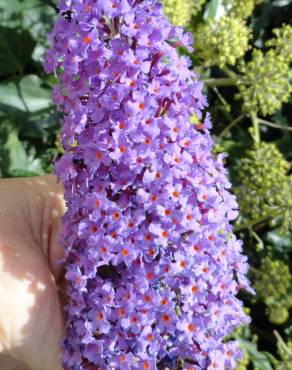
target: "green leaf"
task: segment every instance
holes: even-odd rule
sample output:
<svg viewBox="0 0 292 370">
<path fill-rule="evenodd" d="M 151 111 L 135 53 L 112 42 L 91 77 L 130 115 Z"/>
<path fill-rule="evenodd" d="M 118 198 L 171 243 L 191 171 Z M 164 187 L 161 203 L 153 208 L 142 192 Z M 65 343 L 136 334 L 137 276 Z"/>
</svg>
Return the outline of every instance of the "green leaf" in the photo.
<svg viewBox="0 0 292 370">
<path fill-rule="evenodd" d="M 212 1 L 208 3 L 205 10 L 203 17 L 205 20 L 212 21 L 220 19 L 221 17 L 225 15 L 226 11 L 224 6 L 223 5 L 223 1 L 221 0 L 210 0 Z"/>
<path fill-rule="evenodd" d="M 280 233 L 280 230 L 281 229 L 277 228 L 267 233 L 267 241 L 272 244 L 275 249 L 281 253 L 289 253 L 292 249 L 292 237 L 291 233 L 288 233 L 284 235 Z"/>
<path fill-rule="evenodd" d="M 288 6 L 288 5 L 292 4 L 292 1 L 290 0 L 274 0 L 272 3 L 273 6 L 280 7 Z"/>
<path fill-rule="evenodd" d="M 37 30 L 41 30 L 48 23 L 52 24 L 54 16 L 56 16 L 56 12 L 53 7 L 45 4 L 43 0 L 0 0 L 0 14 L 1 24 L 5 26 L 12 27 L 20 27 L 32 31 L 32 34 L 38 37 L 39 35 L 35 33 Z"/>
<path fill-rule="evenodd" d="M 31 35 L 37 43 L 33 53 L 32 58 L 37 61 L 43 61 L 44 52 L 48 46 L 47 34 L 52 30 L 54 20 L 56 16 L 56 12 L 53 7 L 45 4 L 43 0 L 0 0 L 0 18 L 2 26 L 18 29 L 24 29 L 30 32 Z"/>
<path fill-rule="evenodd" d="M 28 121 L 24 125 L 20 125 L 20 133 L 22 138 L 30 140 L 31 139 L 36 139 L 40 140 L 45 144 L 51 136 L 52 137 L 53 132 L 55 132 L 59 127 L 59 122 L 60 116 L 55 112 L 50 110 L 43 113 L 39 115 L 36 113 L 35 115 L 28 117 Z"/>
<path fill-rule="evenodd" d="M 258 351 L 258 350 L 254 344 L 248 341 L 241 338 L 237 338 L 237 339 L 241 346 L 247 350 L 249 354 L 254 367 L 260 370 L 273 370 L 273 369 L 265 353 Z"/>
<path fill-rule="evenodd" d="M 5 143 L 4 148 L 8 153 L 9 166 L 8 171 L 11 176 L 21 176 L 38 175 L 44 173 L 41 165 L 41 161 L 39 159 L 35 159 L 32 155 L 27 155 L 27 154 L 22 143 L 19 139 L 17 130 L 13 129 L 8 135 L 7 142 Z"/>
<path fill-rule="evenodd" d="M 42 81 L 38 76 L 34 75 L 28 75 L 19 81 L 15 81 L 0 85 L 0 94 L 1 98 L 0 103 L 0 108 L 13 108 L 19 111 L 30 113 L 39 111 L 45 109 L 49 108 L 52 104 L 50 91 L 41 87 Z"/>
<path fill-rule="evenodd" d="M 10 75 L 19 72 L 21 73 L 29 60 L 34 49 L 35 43 L 31 36 L 29 32 L 24 30 L 19 30 L 7 27 L 0 26 L 0 51 L 1 49 L 0 58 L 0 75 Z"/>
</svg>

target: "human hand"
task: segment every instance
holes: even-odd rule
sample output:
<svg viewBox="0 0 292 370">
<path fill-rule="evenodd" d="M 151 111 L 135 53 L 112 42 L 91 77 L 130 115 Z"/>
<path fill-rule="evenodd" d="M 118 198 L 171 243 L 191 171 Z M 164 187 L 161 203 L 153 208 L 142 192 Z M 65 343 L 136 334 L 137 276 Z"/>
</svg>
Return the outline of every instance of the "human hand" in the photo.
<svg viewBox="0 0 292 370">
<path fill-rule="evenodd" d="M 57 244 L 60 227 L 60 218 L 65 210 L 62 187 L 53 175 L 38 177 L 0 180 L 0 370 L 23 370 L 28 368 L 34 370 L 61 370 L 59 342 L 63 335 L 62 298 L 60 290 L 63 280 L 63 267 L 56 262 L 62 255 L 62 250 Z"/>
</svg>

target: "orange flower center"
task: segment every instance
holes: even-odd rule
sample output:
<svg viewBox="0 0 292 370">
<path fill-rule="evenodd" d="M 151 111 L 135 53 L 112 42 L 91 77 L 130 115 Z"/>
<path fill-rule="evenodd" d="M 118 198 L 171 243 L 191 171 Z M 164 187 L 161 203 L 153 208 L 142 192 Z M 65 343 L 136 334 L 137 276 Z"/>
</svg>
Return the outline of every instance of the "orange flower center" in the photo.
<svg viewBox="0 0 292 370">
<path fill-rule="evenodd" d="M 92 231 L 95 232 L 98 230 L 98 227 L 95 225 L 92 226 Z"/>
<path fill-rule="evenodd" d="M 147 336 L 147 340 L 152 341 L 154 340 L 154 335 L 152 334 L 148 334 Z"/>
<path fill-rule="evenodd" d="M 152 248 L 149 249 L 149 254 L 150 256 L 154 256 L 155 252 L 156 251 Z"/>
<path fill-rule="evenodd" d="M 99 313 L 97 317 L 98 317 L 99 320 L 103 320 L 104 316 L 103 313 Z"/>
<path fill-rule="evenodd" d="M 146 274 L 148 280 L 150 280 L 154 278 L 154 274 L 152 272 L 148 272 L 147 275 Z"/>
<path fill-rule="evenodd" d="M 126 358 L 126 356 L 124 355 L 120 355 L 120 357 L 119 357 L 121 362 L 125 362 Z"/>
<path fill-rule="evenodd" d="M 187 262 L 185 261 L 181 261 L 180 264 L 181 267 L 184 268 L 187 266 Z"/>
<path fill-rule="evenodd" d="M 168 314 L 164 314 L 163 317 L 163 321 L 167 322 L 170 321 L 170 316 Z"/>
<path fill-rule="evenodd" d="M 164 298 L 160 301 L 161 305 L 167 305 L 168 304 L 168 300 L 165 298 Z"/>
<path fill-rule="evenodd" d="M 125 315 L 125 311 L 122 307 L 120 310 L 119 308 L 119 314 L 120 316 L 124 316 Z"/>
<path fill-rule="evenodd" d="M 115 220 L 116 218 L 116 220 L 119 219 L 119 215 L 120 216 L 118 212 L 114 212 L 113 216 Z"/>
<path fill-rule="evenodd" d="M 195 326 L 194 325 L 190 323 L 189 325 L 188 323 L 188 329 L 191 333 L 192 332 L 195 330 Z"/>
<path fill-rule="evenodd" d="M 146 369 L 150 369 L 150 365 L 148 361 L 144 361 L 143 364 L 143 368 Z"/>
<path fill-rule="evenodd" d="M 144 298 L 145 302 L 147 302 L 147 303 L 151 302 L 151 296 L 149 295 L 145 295 Z"/>
<path fill-rule="evenodd" d="M 103 156 L 102 152 L 98 151 L 96 153 L 96 158 L 98 159 L 102 159 L 103 157 Z"/>
<path fill-rule="evenodd" d="M 122 252 L 123 257 L 124 256 L 128 256 L 129 255 L 129 251 L 127 249 L 123 249 Z"/>
<path fill-rule="evenodd" d="M 149 241 L 151 240 L 151 235 L 149 234 L 148 233 L 145 237 L 146 240 Z"/>
<path fill-rule="evenodd" d="M 163 237 L 167 238 L 168 236 L 168 232 L 167 231 L 163 231 L 162 234 Z"/>
<path fill-rule="evenodd" d="M 144 142 L 146 142 L 144 143 L 148 145 L 151 144 L 151 139 L 150 138 L 146 138 Z"/>
<path fill-rule="evenodd" d="M 198 288 L 196 286 L 192 286 L 191 291 L 192 289 L 192 293 L 197 293 L 198 292 Z"/>
</svg>

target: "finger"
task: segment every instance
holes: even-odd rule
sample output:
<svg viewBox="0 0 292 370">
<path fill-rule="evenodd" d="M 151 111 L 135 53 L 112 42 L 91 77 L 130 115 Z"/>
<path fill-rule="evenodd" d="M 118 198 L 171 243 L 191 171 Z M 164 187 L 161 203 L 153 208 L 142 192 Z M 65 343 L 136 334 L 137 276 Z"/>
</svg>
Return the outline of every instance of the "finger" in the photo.
<svg viewBox="0 0 292 370">
<path fill-rule="evenodd" d="M 34 240 L 36 245 L 46 257 L 54 275 L 57 281 L 62 273 L 62 266 L 59 262 L 63 255 L 63 250 L 58 242 L 61 225 L 61 219 L 66 209 L 63 197 L 63 188 L 54 175 L 47 175 L 38 177 L 15 179 L 0 179 L 0 218 L 1 216 L 0 229 L 1 237 L 10 238 L 16 233 L 19 235 L 22 234 L 25 238 Z"/>
<path fill-rule="evenodd" d="M 0 353 L 0 369 L 3 370 L 30 370 L 25 364 L 11 357 L 12 356 L 2 355 Z"/>
<path fill-rule="evenodd" d="M 63 196 L 63 188 L 61 184 L 57 182 L 57 178 L 53 175 L 46 175 L 48 176 L 43 176 L 26 179 L 22 179 L 25 183 L 27 203 L 29 204 L 30 210 L 29 215 L 33 236 L 37 243 L 48 260 L 50 266 L 57 282 L 62 275 L 63 271 L 63 267 L 60 261 L 63 256 L 63 250 L 60 245 L 59 239 L 61 228 L 61 218 L 65 212 L 66 208 Z"/>
<path fill-rule="evenodd" d="M 1 196 L 0 201 L 0 351 L 7 353 L 24 362 L 33 370 L 56 370 L 61 369 L 59 358 L 60 354 L 59 342 L 63 335 L 63 321 L 59 298 L 54 276 L 58 275 L 58 267 L 48 263 L 50 260 L 54 261 L 61 253 L 56 243 L 52 242 L 51 233 L 54 228 L 51 215 L 56 215 L 55 220 L 57 224 L 62 213 L 61 196 L 61 191 L 56 184 L 51 184 L 52 180 L 46 177 L 45 179 L 1 180 L 0 185 Z M 56 246 L 51 253 L 51 244 Z M 54 213 L 54 206 L 58 211 Z"/>
<path fill-rule="evenodd" d="M 60 362 L 60 355 L 59 342 L 63 336 L 63 321 L 58 292 L 53 276 L 46 262 L 41 254 L 37 254 L 31 253 L 31 249 L 21 242 L 16 240 L 18 248 L 1 243 L 0 264 L 0 345 L 2 351 L 25 363 L 33 370 L 56 370 L 61 369 Z"/>
</svg>

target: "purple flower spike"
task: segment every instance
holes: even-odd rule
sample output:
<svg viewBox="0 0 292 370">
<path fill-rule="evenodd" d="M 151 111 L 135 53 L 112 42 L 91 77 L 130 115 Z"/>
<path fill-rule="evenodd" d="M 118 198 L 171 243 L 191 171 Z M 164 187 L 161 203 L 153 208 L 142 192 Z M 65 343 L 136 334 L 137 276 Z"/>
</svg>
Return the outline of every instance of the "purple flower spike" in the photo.
<svg viewBox="0 0 292 370">
<path fill-rule="evenodd" d="M 209 114 L 205 112 L 206 100 L 202 93 L 202 84 L 190 69 L 190 59 L 178 54 L 176 48 L 182 45 L 191 50 L 191 37 L 180 28 L 172 26 L 163 13 L 162 5 L 156 0 L 62 0 L 59 5 L 61 14 L 51 35 L 52 47 L 47 53 L 46 71 L 58 75 L 60 83 L 54 90 L 54 98 L 57 106 L 64 114 L 62 125 L 62 142 L 66 152 L 56 165 L 56 173 L 64 185 L 68 210 L 63 220 L 62 244 L 64 248 L 68 298 L 66 336 L 63 342 L 63 365 L 65 369 L 76 370 L 90 369 L 101 370 L 163 369 L 170 364 L 181 363 L 185 370 L 211 369 L 222 370 L 235 368 L 240 353 L 235 342 L 226 342 L 225 337 L 248 320 L 236 295 L 241 288 L 251 290 L 245 276 L 248 268 L 246 257 L 242 255 L 242 245 L 233 234 L 230 222 L 237 215 L 237 205 L 234 196 L 229 193 L 230 186 L 220 155 L 217 159 L 212 156 L 213 143 L 209 132 L 211 126 Z M 201 120 L 200 125 L 193 125 L 189 119 L 195 114 Z"/>
</svg>

